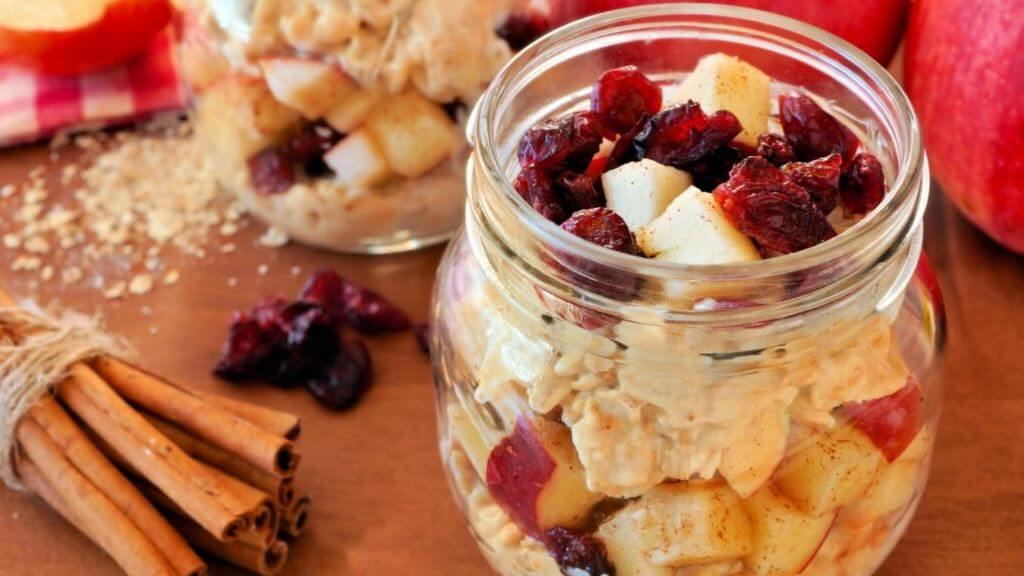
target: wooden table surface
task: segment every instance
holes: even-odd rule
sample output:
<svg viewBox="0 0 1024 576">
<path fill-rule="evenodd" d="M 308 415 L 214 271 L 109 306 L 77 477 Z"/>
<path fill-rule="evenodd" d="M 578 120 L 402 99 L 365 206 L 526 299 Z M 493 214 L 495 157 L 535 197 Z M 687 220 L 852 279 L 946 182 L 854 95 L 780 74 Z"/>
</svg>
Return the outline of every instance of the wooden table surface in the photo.
<svg viewBox="0 0 1024 576">
<path fill-rule="evenodd" d="M 62 289 L 59 282 L 45 283 L 35 295 L 42 301 L 56 300 L 79 309 L 102 311 L 111 327 L 135 343 L 146 365 L 188 384 L 294 411 L 304 416 L 302 476 L 315 501 L 310 532 L 294 548 L 286 574 L 347 576 L 406 575 L 482 576 L 490 574 L 449 495 L 437 454 L 433 386 L 429 363 L 408 334 L 374 339 L 369 342 L 376 366 L 376 387 L 354 411 L 340 414 L 323 411 L 302 390 L 283 391 L 264 386 L 232 387 L 213 378 L 208 371 L 217 358 L 232 309 L 244 307 L 271 293 L 294 294 L 311 270 L 327 265 L 393 298 L 418 320 L 425 320 L 436 265 L 443 250 L 431 249 L 418 254 L 375 258 L 345 257 L 294 246 L 273 250 L 254 246 L 252 230 L 238 239 L 239 252 L 180 263 L 182 283 L 139 298 L 110 303 L 91 291 Z M 972 228 L 936 193 L 929 213 L 926 246 L 946 293 L 951 332 L 945 358 L 945 407 L 933 473 L 922 506 L 907 535 L 879 574 L 883 576 L 998 576 L 1024 573 L 1024 338 L 1024 259 L 1004 252 Z M 37 500 L 0 488 L 0 574 L 5 576 L 112 575 L 120 573 L 106 557 Z M 28 171 L 46 158 L 41 148 L 24 148 L 0 154 L 0 183 L 21 182 Z M 12 255 L 0 253 L 0 280 L 18 296 L 32 295 L 30 276 L 7 272 Z M 256 271 L 262 263 L 270 269 L 265 277 Z M 216 575 L 236 572 L 217 566 Z"/>
</svg>

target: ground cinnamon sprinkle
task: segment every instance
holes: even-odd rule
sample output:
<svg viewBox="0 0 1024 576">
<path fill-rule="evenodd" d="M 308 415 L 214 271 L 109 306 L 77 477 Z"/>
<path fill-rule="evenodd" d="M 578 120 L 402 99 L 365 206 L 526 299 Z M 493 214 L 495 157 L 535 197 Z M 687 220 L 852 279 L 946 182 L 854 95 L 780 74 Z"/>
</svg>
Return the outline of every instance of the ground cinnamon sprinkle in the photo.
<svg viewBox="0 0 1024 576">
<path fill-rule="evenodd" d="M 54 163 L 69 148 L 83 151 L 75 161 L 36 167 L 22 185 L 5 184 L 0 191 L 0 212 L 11 215 L 0 240 L 11 256 L 9 266 L 11 271 L 38 275 L 41 281 L 53 277 L 67 285 L 85 282 L 110 299 L 144 294 L 161 284 L 167 286 L 178 282 L 179 272 L 165 267 L 162 257 L 172 251 L 198 259 L 215 252 L 228 253 L 235 247 L 232 237 L 249 223 L 242 208 L 218 187 L 211 160 L 193 137 L 190 122 L 173 120 L 130 131 L 81 135 L 55 139 L 51 146 Z M 52 198 L 48 183 L 58 179 L 61 185 L 75 190 L 69 197 Z M 151 281 L 154 277 L 164 279 L 161 283 Z"/>
</svg>

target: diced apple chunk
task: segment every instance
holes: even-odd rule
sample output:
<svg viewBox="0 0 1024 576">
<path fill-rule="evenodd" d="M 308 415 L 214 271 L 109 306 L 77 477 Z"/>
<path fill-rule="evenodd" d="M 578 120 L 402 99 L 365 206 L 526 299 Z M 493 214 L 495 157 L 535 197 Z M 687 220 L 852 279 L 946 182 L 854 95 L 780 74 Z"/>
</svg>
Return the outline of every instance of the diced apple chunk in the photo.
<svg viewBox="0 0 1024 576">
<path fill-rule="evenodd" d="M 751 552 L 753 535 L 750 521 L 737 494 L 722 481 L 694 481 L 658 485 L 640 498 L 640 505 L 650 512 L 640 519 L 640 542 L 651 563 L 664 566 L 679 566 L 710 563 L 741 558 Z"/>
<path fill-rule="evenodd" d="M 224 78 L 210 86 L 197 100 L 197 135 L 216 152 L 227 157 L 242 160 L 272 145 L 278 144 L 302 119 L 297 112 L 277 101 L 259 78 L 240 75 L 233 75 Z"/>
<path fill-rule="evenodd" d="M 365 121 L 365 127 L 379 144 L 389 164 L 397 173 L 409 178 L 415 178 L 425 173 L 440 163 L 463 145 L 463 140 L 455 125 L 441 107 L 417 93 L 410 91 L 400 94 L 386 97 L 372 109 Z"/>
<path fill-rule="evenodd" d="M 298 111 L 309 120 L 319 118 L 331 107 L 345 98 L 358 87 L 340 68 L 315 60 L 296 58 L 267 58 L 260 61 L 260 66 L 270 90 L 279 101 Z"/>
<path fill-rule="evenodd" d="M 533 419 L 523 416 L 517 422 L 512 434 L 501 441 L 490 454 L 487 464 L 486 477 L 488 487 L 495 499 L 505 507 L 524 531 L 536 536 L 555 526 L 570 528 L 577 527 L 585 520 L 590 509 L 604 497 L 591 491 L 587 487 L 583 470 L 574 447 L 569 429 L 561 424 L 540 418 Z"/>
<path fill-rule="evenodd" d="M 774 485 L 770 484 L 744 502 L 754 527 L 754 545 L 752 553 L 746 557 L 745 563 L 750 571 L 757 576 L 793 576 L 801 573 L 814 558 L 832 527 L 836 517 L 834 513 L 816 517 L 805 513 L 788 500 Z"/>
<path fill-rule="evenodd" d="M 866 435 L 850 425 L 845 425 L 815 435 L 791 449 L 792 455 L 781 465 L 774 478 L 779 489 L 806 512 L 816 516 L 832 512 L 864 493 L 873 480 L 883 460 L 883 456 Z"/>
<path fill-rule="evenodd" d="M 790 420 L 787 412 L 767 411 L 756 418 L 748 432 L 742 440 L 727 447 L 723 452 L 718 471 L 734 490 L 742 497 L 747 497 L 759 490 L 768 480 L 778 467 L 785 454 L 790 427 Z"/>
<path fill-rule="evenodd" d="M 928 427 L 924 427 L 911 444 L 898 459 L 890 464 L 883 464 L 882 469 L 863 497 L 859 499 L 849 508 L 843 511 L 856 521 L 872 522 L 891 513 L 905 509 L 913 499 L 920 485 L 931 445 L 931 437 Z"/>
<path fill-rule="evenodd" d="M 766 131 L 771 107 L 770 77 L 755 67 L 735 57 L 720 53 L 703 56 L 694 71 L 680 84 L 669 89 L 666 100 L 672 105 L 677 105 L 689 100 L 696 101 L 707 114 L 725 109 L 733 113 L 744 128 L 735 140 L 750 147 L 756 146 L 758 136 Z"/>
<path fill-rule="evenodd" d="M 692 178 L 687 172 L 647 159 L 626 164 L 602 174 L 602 182 L 607 201 L 607 206 L 621 216 L 631 230 L 635 231 L 647 225 L 664 212 L 673 200 L 692 185 Z"/>
<path fill-rule="evenodd" d="M 342 139 L 324 155 L 323 160 L 335 174 L 335 182 L 343 186 L 356 188 L 361 187 L 370 187 L 379 184 L 388 178 L 391 173 L 390 169 L 377 144 L 369 134 L 361 130 L 353 133 Z"/>
<path fill-rule="evenodd" d="M 671 202 L 662 215 L 636 233 L 636 239 L 639 246 L 647 256 L 678 263 L 696 265 L 724 264 L 759 260 L 761 256 L 751 240 L 732 225 L 727 219 L 712 195 L 691 186 Z"/>
<path fill-rule="evenodd" d="M 365 90 L 354 90 L 337 102 L 324 112 L 324 120 L 337 131 L 347 134 L 353 132 L 361 126 L 372 109 L 380 99 L 380 95 L 376 92 Z"/>
<path fill-rule="evenodd" d="M 640 541 L 640 522 L 646 513 L 633 504 L 617 512 L 601 524 L 596 534 L 604 543 L 609 561 L 615 566 L 616 576 L 674 576 L 675 570 L 671 567 L 656 565 L 649 560 Z"/>
</svg>

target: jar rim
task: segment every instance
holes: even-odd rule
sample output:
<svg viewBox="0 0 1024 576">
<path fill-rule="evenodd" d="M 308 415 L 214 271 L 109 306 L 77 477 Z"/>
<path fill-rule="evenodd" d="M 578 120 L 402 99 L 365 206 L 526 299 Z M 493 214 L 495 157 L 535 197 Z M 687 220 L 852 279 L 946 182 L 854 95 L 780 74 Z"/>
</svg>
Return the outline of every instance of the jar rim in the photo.
<svg viewBox="0 0 1024 576">
<path fill-rule="evenodd" d="M 638 6 L 602 13 L 579 20 L 550 32 L 515 56 L 502 70 L 474 108 L 467 130 L 474 152 L 474 157 L 493 186 L 491 195 L 525 225 L 525 230 L 545 245 L 554 246 L 579 258 L 613 268 L 662 279 L 684 279 L 696 281 L 764 280 L 830 264 L 840 258 L 864 251 L 866 243 L 871 244 L 886 236 L 883 231 L 906 224 L 903 216 L 910 220 L 906 233 L 887 240 L 894 245 L 920 225 L 928 192 L 919 185 L 927 172 L 920 131 L 914 110 L 899 84 L 881 65 L 857 47 L 830 33 L 795 19 L 755 9 L 712 4 L 671 3 Z M 497 155 L 496 116 L 514 95 L 507 94 L 507 88 L 526 75 L 535 73 L 534 65 L 565 51 L 566 45 L 614 28 L 618 24 L 635 20 L 684 19 L 688 17 L 726 17 L 739 23 L 747 22 L 799 35 L 799 48 L 829 63 L 831 68 L 863 74 L 879 88 L 876 94 L 895 109 L 890 119 L 904 136 L 904 144 L 899 147 L 896 172 L 883 203 L 849 229 L 828 241 L 802 251 L 749 263 L 702 265 L 681 264 L 629 255 L 609 250 L 565 232 L 557 225 L 540 215 L 516 192 Z M 836 54 L 832 57 L 812 49 L 814 43 L 826 46 Z M 916 199 L 918 205 L 907 210 L 907 205 Z M 884 251 L 889 247 L 875 247 L 877 251 Z M 477 192 L 470 186 L 471 198 Z"/>
</svg>

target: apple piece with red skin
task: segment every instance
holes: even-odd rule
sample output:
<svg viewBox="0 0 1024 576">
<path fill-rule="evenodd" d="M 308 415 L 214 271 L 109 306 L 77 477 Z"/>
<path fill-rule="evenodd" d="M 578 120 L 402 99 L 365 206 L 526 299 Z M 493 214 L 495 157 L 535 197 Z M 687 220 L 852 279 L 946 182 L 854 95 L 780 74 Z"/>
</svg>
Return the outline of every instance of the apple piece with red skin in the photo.
<svg viewBox="0 0 1024 576">
<path fill-rule="evenodd" d="M 927 2 L 914 2 L 910 14 L 905 53 L 905 86 L 918 114 L 933 175 L 947 195 L 967 218 L 996 241 L 1014 252 L 1024 254 L 1024 79 L 1024 52 L 1020 49 L 1024 34 L 1024 0 L 932 0 Z"/>
<path fill-rule="evenodd" d="M 0 13 L 3 17 L 0 27 L 0 63 L 11 63 L 33 69 L 45 74 L 62 75 L 74 75 L 94 72 L 126 61 L 143 52 L 158 33 L 171 23 L 174 12 L 170 0 L 77 0 L 73 2 L 54 0 L 0 0 Z"/>
<path fill-rule="evenodd" d="M 902 36 L 909 0 L 865 0 L 844 4 L 840 11 L 833 4 L 816 0 L 715 0 L 716 3 L 734 5 L 771 11 L 807 22 L 826 30 L 851 42 L 880 62 L 887 63 L 894 54 Z M 611 10 L 633 6 L 659 3 L 664 0 L 551 0 L 552 20 L 559 25 L 586 16 Z M 964 1 L 965 8 L 971 3 Z"/>
<path fill-rule="evenodd" d="M 878 399 L 863 402 L 846 404 L 841 408 L 841 412 L 847 416 L 853 425 L 869 437 L 882 452 L 888 462 L 894 462 L 913 441 L 923 424 L 921 413 L 923 399 L 921 385 L 913 376 L 909 376 L 905 386 L 892 394 Z"/>
<path fill-rule="evenodd" d="M 587 487 L 583 469 L 575 450 L 569 429 L 561 424 L 541 418 L 529 418 L 522 415 L 517 421 L 512 433 L 501 441 L 492 451 L 487 461 L 486 478 L 488 488 L 493 497 L 505 508 L 516 523 L 528 534 L 539 537 L 549 529 L 559 526 L 567 528 L 577 527 L 585 520 L 591 508 L 603 499 L 601 495 L 590 491 Z"/>
</svg>

